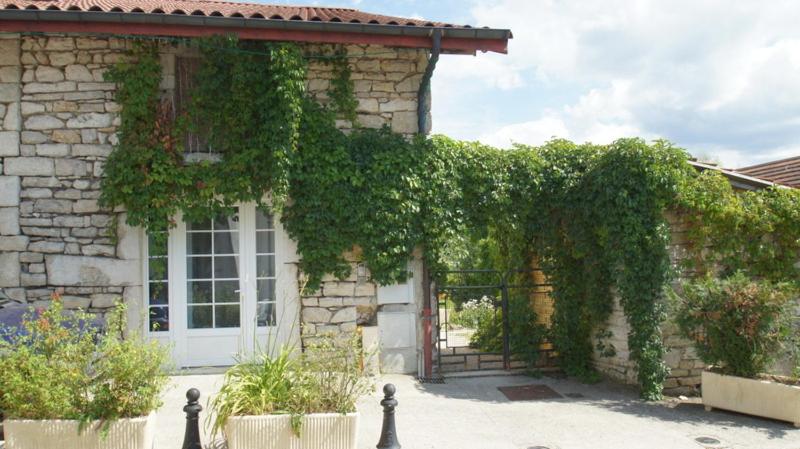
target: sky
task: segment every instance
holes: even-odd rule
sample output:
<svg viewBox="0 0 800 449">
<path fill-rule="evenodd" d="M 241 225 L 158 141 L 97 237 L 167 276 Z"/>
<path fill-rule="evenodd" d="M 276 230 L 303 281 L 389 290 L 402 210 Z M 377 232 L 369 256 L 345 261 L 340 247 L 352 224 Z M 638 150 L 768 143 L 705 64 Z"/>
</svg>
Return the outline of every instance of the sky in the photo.
<svg viewBox="0 0 800 449">
<path fill-rule="evenodd" d="M 289 1 L 273 0 L 264 2 L 355 7 L 363 11 L 453 23 L 512 29 L 508 55 L 480 53 L 475 56 L 442 55 L 433 77 L 433 132 L 503 147 L 515 142 L 536 145 L 556 137 L 581 142 L 608 143 L 620 137 L 664 138 L 685 149 L 698 158 L 732 168 L 800 155 L 800 26 L 800 0 L 618 0 L 590 1 L 568 0 L 361 0 Z"/>
</svg>

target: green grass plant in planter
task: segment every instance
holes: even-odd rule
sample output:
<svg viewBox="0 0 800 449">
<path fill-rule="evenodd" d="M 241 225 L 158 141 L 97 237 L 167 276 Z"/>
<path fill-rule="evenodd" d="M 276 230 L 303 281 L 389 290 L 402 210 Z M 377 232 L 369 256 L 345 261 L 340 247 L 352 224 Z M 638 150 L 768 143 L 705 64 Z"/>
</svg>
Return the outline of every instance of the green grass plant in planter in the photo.
<svg viewBox="0 0 800 449">
<path fill-rule="evenodd" d="M 784 420 L 800 425 L 800 410 L 796 405 L 800 400 L 800 388 L 796 379 L 766 374 L 778 357 L 797 353 L 798 346 L 793 324 L 797 301 L 797 290 L 789 284 L 752 279 L 740 271 L 724 279 L 709 277 L 685 283 L 681 298 L 676 296 L 678 303 L 676 320 L 682 334 L 693 341 L 698 356 L 712 368 L 702 374 L 703 401 L 709 411 L 713 407 Z"/>
<path fill-rule="evenodd" d="M 210 401 L 213 411 L 212 436 L 224 433 L 229 449 L 257 447 L 267 449 L 302 448 L 306 449 L 323 448 L 355 449 L 358 416 L 355 405 L 358 398 L 372 390 L 374 383 L 362 366 L 363 352 L 356 335 L 352 339 L 325 337 L 306 347 L 303 353 L 288 347 L 278 349 L 276 355 L 264 354 L 239 362 L 226 373 L 219 393 Z"/>
<path fill-rule="evenodd" d="M 4 429 L 7 447 L 18 449 L 41 447 L 122 448 L 152 448 L 154 433 L 154 411 L 161 405 L 160 394 L 168 381 L 164 369 L 168 360 L 167 350 L 154 342 L 146 342 L 135 332 L 123 339 L 123 331 L 126 327 L 126 308 L 119 303 L 109 314 L 107 325 L 97 328 L 95 316 L 79 311 L 64 311 L 59 295 L 54 295 L 51 305 L 46 309 L 28 314 L 19 329 L 4 329 L 0 347 L 0 405 L 5 415 Z"/>
</svg>

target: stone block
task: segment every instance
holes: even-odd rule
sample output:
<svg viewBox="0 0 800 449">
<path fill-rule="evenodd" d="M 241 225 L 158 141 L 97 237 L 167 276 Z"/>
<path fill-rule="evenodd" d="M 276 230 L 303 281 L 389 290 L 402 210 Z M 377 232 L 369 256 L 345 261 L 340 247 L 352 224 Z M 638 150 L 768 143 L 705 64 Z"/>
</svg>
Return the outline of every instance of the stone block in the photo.
<svg viewBox="0 0 800 449">
<path fill-rule="evenodd" d="M 19 253 L 15 252 L 4 252 L 0 254 L 0 288 L 16 287 L 20 287 L 21 283 L 20 275 L 21 273 L 19 261 Z"/>
<path fill-rule="evenodd" d="M 17 66 L 8 66 L 4 67 L 0 67 L 0 83 L 16 83 L 20 82 L 21 78 L 21 67 Z"/>
<path fill-rule="evenodd" d="M 51 176 L 55 173 L 53 160 L 49 158 L 39 157 L 13 157 L 4 159 L 4 167 L 5 173 L 9 175 L 32 176 Z"/>
<path fill-rule="evenodd" d="M 45 241 L 38 241 L 28 244 L 28 250 L 32 252 L 49 253 L 47 254 L 59 253 L 63 252 L 65 246 L 65 242 Z"/>
<path fill-rule="evenodd" d="M 63 143 L 75 144 L 81 142 L 81 136 L 79 132 L 75 130 L 63 130 L 59 129 L 53 131 L 51 140 L 54 142 Z"/>
<path fill-rule="evenodd" d="M 76 47 L 74 41 L 72 37 L 49 37 L 45 46 L 45 49 L 51 51 L 59 51 L 72 50 Z"/>
<path fill-rule="evenodd" d="M 46 142 L 49 140 L 48 136 L 43 133 L 35 131 L 23 131 L 21 134 L 21 143 L 26 144 L 37 144 Z"/>
<path fill-rule="evenodd" d="M 339 310 L 334 313 L 330 320 L 331 323 L 336 323 L 355 322 L 357 318 L 357 314 L 356 307 L 347 307 Z"/>
<path fill-rule="evenodd" d="M 57 101 L 53 103 L 53 112 L 72 112 L 76 111 L 80 108 L 77 102 L 71 101 Z"/>
<path fill-rule="evenodd" d="M 108 245 L 93 244 L 84 246 L 81 249 L 82 254 L 88 256 L 104 256 L 113 257 L 115 252 L 114 246 Z"/>
<path fill-rule="evenodd" d="M 20 263 L 42 263 L 44 260 L 44 255 L 40 253 L 28 252 L 20 253 Z"/>
<path fill-rule="evenodd" d="M 59 157 L 65 156 L 69 154 L 70 146 L 66 144 L 60 143 L 53 144 L 36 144 L 36 153 L 38 156 Z"/>
<path fill-rule="evenodd" d="M 116 257 L 126 260 L 133 260 L 140 259 L 141 255 L 140 233 L 138 229 L 130 226 L 125 222 L 126 218 L 124 215 L 119 217 L 117 229 L 117 236 Z M 94 217 L 99 217 L 93 215 L 92 220 L 93 224 L 95 221 Z M 106 223 L 100 226 L 108 226 L 108 221 Z"/>
<path fill-rule="evenodd" d="M 132 260 L 121 260 L 110 258 L 83 256 L 55 255 L 48 255 L 45 259 L 50 284 L 60 286 L 131 286 L 141 283 L 140 262 Z"/>
<path fill-rule="evenodd" d="M 37 212 L 64 214 L 68 214 L 72 212 L 72 206 L 73 202 L 68 200 L 52 199 L 39 199 L 34 202 L 34 211 Z"/>
<path fill-rule="evenodd" d="M 43 66 L 41 65 L 36 67 L 35 74 L 35 79 L 40 82 L 59 82 L 64 80 L 64 73 L 59 69 L 54 67 L 48 66 Z"/>
<path fill-rule="evenodd" d="M 75 159 L 57 159 L 55 162 L 55 174 L 58 176 L 86 176 L 89 172 L 89 164 L 83 161 Z"/>
<path fill-rule="evenodd" d="M 15 207 L 5 207 L 0 209 L 0 235 L 17 235 L 20 233 L 19 214 L 19 209 Z"/>
<path fill-rule="evenodd" d="M 20 112 L 19 103 L 16 103 L 9 105 L 7 111 L 3 120 L 3 128 L 6 130 L 10 130 L 19 131 L 21 128 L 21 117 Z"/>
<path fill-rule="evenodd" d="M 405 134 L 412 134 L 417 132 L 418 126 L 417 120 L 418 118 L 416 112 L 406 111 L 400 111 L 394 113 L 392 118 L 391 127 L 394 132 Z"/>
<path fill-rule="evenodd" d="M 380 112 L 386 112 L 409 111 L 416 111 L 417 107 L 417 102 L 412 100 L 400 99 L 394 99 L 387 102 L 380 104 Z"/>
<path fill-rule="evenodd" d="M 320 297 L 318 303 L 320 307 L 340 307 L 343 305 L 342 298 L 336 297 Z"/>
<path fill-rule="evenodd" d="M 83 65 L 70 65 L 65 68 L 66 79 L 72 81 L 86 82 L 90 82 L 94 81 L 94 77 L 87 67 Z"/>
<path fill-rule="evenodd" d="M 68 119 L 67 124 L 67 128 L 105 128 L 110 126 L 113 121 L 113 115 L 106 113 L 87 113 L 85 114 L 81 114 L 74 118 Z"/>
<path fill-rule="evenodd" d="M 2 83 L 0 86 L 0 102 L 8 103 L 11 102 L 15 102 L 20 100 L 21 92 L 18 84 L 6 83 Z"/>
<path fill-rule="evenodd" d="M 323 296 L 330 297 L 335 297 L 352 296 L 355 291 L 356 284 L 352 282 L 328 282 L 323 285 Z"/>
<path fill-rule="evenodd" d="M 0 134 L 0 157 L 19 156 L 20 146 L 20 133 L 16 131 L 2 131 Z"/>
<path fill-rule="evenodd" d="M 79 91 L 108 91 L 115 90 L 116 87 L 115 83 L 97 82 L 82 82 L 78 83 L 77 87 Z"/>
<path fill-rule="evenodd" d="M 73 208 L 74 213 L 88 213 L 95 212 L 99 211 L 99 208 L 97 200 L 79 200 L 74 203 Z"/>
<path fill-rule="evenodd" d="M 76 144 L 72 146 L 72 155 L 82 157 L 91 156 L 95 156 L 108 157 L 113 149 L 111 145 L 102 145 L 98 144 L 94 145 L 90 144 Z"/>
<path fill-rule="evenodd" d="M 30 236 L 47 237 L 57 238 L 61 237 L 61 231 L 56 228 L 45 227 L 47 228 L 33 227 L 29 227 L 23 226 L 22 229 L 23 234 Z"/>
<path fill-rule="evenodd" d="M 105 39 L 97 38 L 91 38 L 78 37 L 76 40 L 76 48 L 86 50 L 97 49 L 101 49 L 108 48 L 108 41 Z"/>
<path fill-rule="evenodd" d="M 51 198 L 53 195 L 52 191 L 48 188 L 27 188 L 22 190 L 21 194 L 21 198 L 32 199 L 40 199 Z"/>
<path fill-rule="evenodd" d="M 50 93 L 54 93 L 71 92 L 76 90 L 77 86 L 75 82 L 71 81 L 60 81 L 62 82 L 48 83 L 28 83 L 23 86 L 23 93 L 27 94 Z"/>
<path fill-rule="evenodd" d="M 0 40 L 0 65 L 7 66 L 20 66 L 20 39 L 4 39 Z"/>
<path fill-rule="evenodd" d="M 0 207 L 11 207 L 19 205 L 20 197 L 20 178 L 17 176 L 0 176 Z"/>
<path fill-rule="evenodd" d="M 36 273 L 21 273 L 20 278 L 20 285 L 23 287 L 37 287 L 47 285 L 47 278 L 46 274 Z"/>
<path fill-rule="evenodd" d="M 76 55 L 71 52 L 54 52 L 48 54 L 49 63 L 54 66 L 61 67 L 76 63 Z"/>
<path fill-rule="evenodd" d="M 28 248 L 29 237 L 25 236 L 0 236 L 0 252 L 15 251 L 24 251 Z"/>
<path fill-rule="evenodd" d="M 117 302 L 121 300 L 120 295 L 116 294 L 110 294 L 105 293 L 101 294 L 95 294 L 91 295 L 91 308 L 106 309 L 114 307 Z"/>
<path fill-rule="evenodd" d="M 309 307 L 303 308 L 302 313 L 303 322 L 314 323 L 329 323 L 332 316 L 332 313 L 326 309 L 322 308 Z"/>
<path fill-rule="evenodd" d="M 62 302 L 65 309 L 88 309 L 91 304 L 92 300 L 90 298 L 74 296 L 62 296 Z"/>
<path fill-rule="evenodd" d="M 379 107 L 378 100 L 373 98 L 358 98 L 358 104 L 356 110 L 357 112 L 372 113 L 379 113 Z"/>
<path fill-rule="evenodd" d="M 53 218 L 53 226 L 62 227 L 86 227 L 91 219 L 85 216 L 65 215 L 60 215 Z"/>
<path fill-rule="evenodd" d="M 49 115 L 32 115 L 25 120 L 25 128 L 28 130 L 46 130 L 63 128 L 64 122 L 57 118 Z"/>
</svg>

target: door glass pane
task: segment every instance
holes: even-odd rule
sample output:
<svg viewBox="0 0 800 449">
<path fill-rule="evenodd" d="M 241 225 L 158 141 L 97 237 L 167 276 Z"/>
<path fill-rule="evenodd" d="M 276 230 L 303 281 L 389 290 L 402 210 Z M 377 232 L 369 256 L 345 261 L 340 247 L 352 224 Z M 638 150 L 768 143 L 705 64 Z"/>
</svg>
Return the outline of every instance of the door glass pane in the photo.
<svg viewBox="0 0 800 449">
<path fill-rule="evenodd" d="M 187 222 L 187 291 L 188 329 L 240 327 L 240 283 L 238 214 L 233 213 L 229 215 L 194 223 Z"/>
<path fill-rule="evenodd" d="M 147 250 L 148 258 L 148 281 L 146 286 L 148 290 L 148 328 L 150 332 L 161 332 L 169 330 L 169 296 L 167 231 L 148 233 L 148 246 Z M 161 238 L 156 239 L 156 235 Z"/>
<path fill-rule="evenodd" d="M 216 328 L 222 328 L 239 327 L 239 304 L 233 305 L 219 305 L 215 306 Z"/>
<path fill-rule="evenodd" d="M 257 302 L 256 309 L 257 315 L 256 319 L 258 327 L 276 326 L 276 310 L 277 306 L 275 293 L 276 273 L 275 250 L 275 238 L 273 228 L 273 216 L 265 210 L 258 209 L 256 216 L 256 277 L 257 289 L 256 296 Z"/>
<path fill-rule="evenodd" d="M 213 328 L 213 310 L 212 306 L 194 306 L 190 305 L 188 308 L 188 327 L 192 329 Z"/>
</svg>

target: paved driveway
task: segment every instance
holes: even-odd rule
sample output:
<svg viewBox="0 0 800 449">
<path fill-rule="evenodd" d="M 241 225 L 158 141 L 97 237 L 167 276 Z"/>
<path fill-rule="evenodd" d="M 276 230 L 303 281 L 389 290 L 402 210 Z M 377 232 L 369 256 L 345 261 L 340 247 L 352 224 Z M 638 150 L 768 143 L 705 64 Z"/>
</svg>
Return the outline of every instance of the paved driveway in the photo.
<svg viewBox="0 0 800 449">
<path fill-rule="evenodd" d="M 420 384 L 409 376 L 385 376 L 380 382 L 394 382 L 398 390 L 397 428 L 400 441 L 404 449 L 639 449 L 700 449 L 704 448 L 757 449 L 800 449 L 800 431 L 789 424 L 720 411 L 706 412 L 697 401 L 654 403 L 640 402 L 632 390 L 612 384 L 585 385 L 569 380 L 545 378 L 539 379 L 517 376 L 449 379 L 446 384 Z M 176 376 L 160 413 L 157 449 L 179 448 L 183 437 L 184 419 L 181 410 L 184 390 L 195 385 L 206 395 L 216 390 L 221 377 L 217 375 Z M 378 440 L 381 423 L 380 392 L 376 391 L 373 396 L 363 398 L 358 405 L 361 415 L 359 449 L 374 448 Z M 496 387 L 528 384 L 546 384 L 560 394 L 582 397 L 516 402 L 509 401 Z M 695 438 L 708 437 L 718 440 L 720 444 L 699 444 Z M 204 443 L 209 437 L 204 433 Z"/>
</svg>

